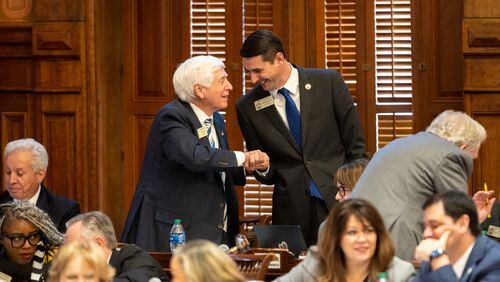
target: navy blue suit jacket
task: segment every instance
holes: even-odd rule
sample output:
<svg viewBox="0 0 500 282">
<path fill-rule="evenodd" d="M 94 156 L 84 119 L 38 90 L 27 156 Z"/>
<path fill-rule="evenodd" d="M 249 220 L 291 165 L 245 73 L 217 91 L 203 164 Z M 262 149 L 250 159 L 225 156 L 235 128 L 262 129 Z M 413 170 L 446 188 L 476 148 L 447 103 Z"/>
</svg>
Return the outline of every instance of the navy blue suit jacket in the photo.
<svg viewBox="0 0 500 282">
<path fill-rule="evenodd" d="M 177 99 L 165 105 L 157 114 L 150 130 L 145 154 L 140 176 L 121 238 L 122 242 L 133 243 L 149 251 L 169 251 L 169 233 L 175 219 L 181 219 L 188 240 L 197 239 L 205 239 L 218 243 L 222 241 L 224 206 L 227 202 L 228 222 L 228 235 L 231 243 L 239 230 L 238 219 L 238 204 L 233 182 L 244 186 L 245 180 L 243 169 L 237 167 L 236 155 L 228 149 L 224 119 L 219 113 L 212 114 L 221 149 L 211 148 L 207 135 L 199 139 L 197 130 L 202 126 L 189 104 Z M 220 175 L 221 171 L 226 171 L 225 190 Z"/>
<path fill-rule="evenodd" d="M 57 195 L 52 193 L 41 184 L 41 189 L 36 205 L 39 208 L 45 211 L 53 220 L 54 224 L 61 233 L 65 233 L 66 229 L 65 223 L 70 219 L 80 213 L 80 207 L 78 203 L 65 197 Z M 13 201 L 13 199 L 6 190 L 0 197 L 0 203 L 4 203 L 8 202 Z"/>
<path fill-rule="evenodd" d="M 458 279 L 453 270 L 451 264 L 432 271 L 429 262 L 423 262 L 418 276 L 414 281 L 436 282 L 449 281 L 460 281 L 464 282 L 483 281 L 488 282 L 486 281 L 496 282 L 500 281 L 500 244 L 489 238 L 481 236 L 476 239 L 475 244 L 468 259 L 461 278 Z"/>
</svg>

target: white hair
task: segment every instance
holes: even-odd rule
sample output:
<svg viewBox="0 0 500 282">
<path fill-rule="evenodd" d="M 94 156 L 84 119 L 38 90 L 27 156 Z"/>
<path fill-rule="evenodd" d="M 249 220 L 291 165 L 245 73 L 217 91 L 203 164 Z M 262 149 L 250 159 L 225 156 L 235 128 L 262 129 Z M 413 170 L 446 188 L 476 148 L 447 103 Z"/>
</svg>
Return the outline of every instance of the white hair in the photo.
<svg viewBox="0 0 500 282">
<path fill-rule="evenodd" d="M 220 68 L 225 68 L 224 62 L 220 59 L 212 56 L 195 56 L 184 61 L 176 70 L 173 77 L 173 85 L 178 98 L 182 101 L 187 102 L 191 102 L 195 99 L 194 85 L 198 84 L 202 86 L 209 86 L 212 82 L 214 78 L 214 71 Z"/>
<path fill-rule="evenodd" d="M 44 169 L 46 170 L 48 166 L 48 154 L 46 150 L 43 145 L 39 143 L 35 140 L 31 138 L 24 139 L 20 139 L 9 142 L 6 146 L 4 151 L 4 155 L 5 159 L 12 153 L 19 150 L 24 151 L 30 151 L 32 158 L 32 168 L 35 173 L 37 173 Z"/>
<path fill-rule="evenodd" d="M 463 112 L 451 110 L 446 110 L 440 114 L 434 119 L 426 130 L 451 142 L 458 146 L 466 145 L 465 151 L 471 151 L 479 147 L 483 143 L 487 136 L 485 128 L 479 123 Z"/>
</svg>

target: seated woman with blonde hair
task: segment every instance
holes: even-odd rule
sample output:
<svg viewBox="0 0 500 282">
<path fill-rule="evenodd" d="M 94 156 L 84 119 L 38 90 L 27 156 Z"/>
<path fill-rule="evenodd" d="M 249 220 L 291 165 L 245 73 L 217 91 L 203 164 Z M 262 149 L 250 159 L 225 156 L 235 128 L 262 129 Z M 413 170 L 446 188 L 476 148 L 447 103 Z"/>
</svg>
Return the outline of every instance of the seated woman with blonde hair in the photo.
<svg viewBox="0 0 500 282">
<path fill-rule="evenodd" d="M 291 270 L 287 275 L 280 277 L 277 281 L 311 281 L 348 282 L 377 281 L 377 276 L 384 272 L 387 276 L 386 280 L 396 282 L 408 281 L 415 273 L 413 265 L 394 256 L 395 248 L 385 228 L 383 220 L 375 207 L 365 200 L 359 199 L 348 199 L 333 207 L 324 225 L 319 237 L 318 245 L 310 248 L 305 260 Z"/>
<path fill-rule="evenodd" d="M 336 186 L 337 190 L 335 200 L 342 201 L 348 198 L 354 188 L 362 173 L 366 167 L 368 163 L 368 159 L 357 159 L 352 161 L 341 166 L 337 171 L 334 177 L 334 182 Z"/>
<path fill-rule="evenodd" d="M 188 242 L 183 246 L 175 250 L 174 255 L 170 263 L 172 278 L 172 282 L 208 282 L 212 281 L 225 282 L 240 282 L 245 280 L 239 271 L 236 264 L 229 255 L 220 249 L 212 242 L 205 240 L 194 240 Z"/>
<path fill-rule="evenodd" d="M 0 281 L 44 281 L 47 277 L 47 272 L 48 266 L 57 248 L 63 241 L 63 235 L 59 232 L 49 216 L 42 210 L 26 201 L 16 201 L 7 203 L 0 205 Z"/>
<path fill-rule="evenodd" d="M 61 247 L 54 259 L 51 267 L 49 271 L 49 281 L 54 282 L 76 281 L 99 282 L 111 282 L 113 278 L 115 271 L 108 263 L 102 252 L 96 244 L 92 242 L 85 242 L 73 241 Z"/>
</svg>

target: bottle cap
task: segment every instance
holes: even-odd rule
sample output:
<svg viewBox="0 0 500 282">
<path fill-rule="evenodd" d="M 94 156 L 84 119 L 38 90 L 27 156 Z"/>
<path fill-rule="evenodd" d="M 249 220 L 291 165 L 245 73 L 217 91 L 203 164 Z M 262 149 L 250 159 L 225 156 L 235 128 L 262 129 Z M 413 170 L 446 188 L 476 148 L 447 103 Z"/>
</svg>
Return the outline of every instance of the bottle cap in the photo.
<svg viewBox="0 0 500 282">
<path fill-rule="evenodd" d="M 181 219 L 174 219 L 174 224 L 181 224 Z"/>
<path fill-rule="evenodd" d="M 377 276 L 379 278 L 387 278 L 387 273 L 385 272 L 379 272 Z"/>
</svg>

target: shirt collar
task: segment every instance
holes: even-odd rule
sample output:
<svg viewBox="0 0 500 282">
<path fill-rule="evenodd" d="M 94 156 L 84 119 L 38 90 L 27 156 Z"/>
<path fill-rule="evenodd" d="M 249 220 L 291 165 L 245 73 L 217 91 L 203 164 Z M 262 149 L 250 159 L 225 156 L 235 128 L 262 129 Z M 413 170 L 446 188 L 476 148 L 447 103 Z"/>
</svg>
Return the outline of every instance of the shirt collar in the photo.
<svg viewBox="0 0 500 282">
<path fill-rule="evenodd" d="M 290 64 L 291 70 L 292 68 L 291 73 L 288 79 L 285 83 L 281 88 L 285 88 L 289 91 L 292 96 L 299 93 L 298 88 L 299 90 L 299 79 L 298 70 Z M 274 89 L 269 91 L 271 95 L 276 96 L 277 94 L 278 89 Z"/>
<path fill-rule="evenodd" d="M 199 121 L 200 121 L 201 125 L 204 125 L 204 121 L 208 118 L 211 118 L 212 120 L 212 125 L 213 123 L 213 115 L 209 116 L 202 110 L 194 104 L 193 103 L 189 103 Z"/>
<path fill-rule="evenodd" d="M 40 183 L 37 191 L 34 196 L 29 199 L 27 199 L 28 202 L 35 206 L 36 206 L 38 198 L 39 198 L 40 193 L 41 189 L 41 186 Z M 17 202 L 21 200 L 15 199 L 14 198 L 14 202 Z"/>
</svg>

